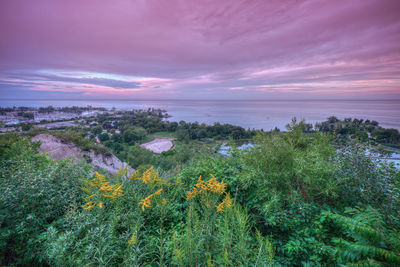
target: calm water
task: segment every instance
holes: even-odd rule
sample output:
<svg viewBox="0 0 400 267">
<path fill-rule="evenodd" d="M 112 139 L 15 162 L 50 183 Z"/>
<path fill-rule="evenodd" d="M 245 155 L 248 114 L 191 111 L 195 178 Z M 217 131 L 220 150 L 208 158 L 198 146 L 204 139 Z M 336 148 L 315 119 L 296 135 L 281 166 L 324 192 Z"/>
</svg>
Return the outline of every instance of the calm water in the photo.
<svg viewBox="0 0 400 267">
<path fill-rule="evenodd" d="M 51 105 L 56 107 L 69 106 L 84 106 L 91 105 L 97 107 L 124 109 L 146 109 L 150 107 L 166 109 L 173 117 L 169 120 L 178 121 L 183 120 L 192 122 L 196 121 L 211 124 L 215 122 L 228 123 L 241 126 L 247 128 L 251 128 L 269 130 L 274 128 L 275 126 L 281 129 L 285 129 L 285 125 L 290 122 L 292 117 L 303 118 L 308 122 L 313 123 L 320 121 L 324 121 L 328 116 L 336 116 L 341 119 L 347 117 L 368 119 L 378 121 L 383 127 L 400 129 L 400 101 L 382 101 L 378 100 L 368 101 L 355 101 L 319 100 L 305 101 L 301 100 L 297 101 L 251 101 L 241 100 L 233 101 L 229 100 L 223 101 L 189 100 L 130 101 L 100 100 L 84 100 L 80 101 L 64 100 L 0 100 L 0 106 L 27 106 L 38 107 Z"/>
</svg>

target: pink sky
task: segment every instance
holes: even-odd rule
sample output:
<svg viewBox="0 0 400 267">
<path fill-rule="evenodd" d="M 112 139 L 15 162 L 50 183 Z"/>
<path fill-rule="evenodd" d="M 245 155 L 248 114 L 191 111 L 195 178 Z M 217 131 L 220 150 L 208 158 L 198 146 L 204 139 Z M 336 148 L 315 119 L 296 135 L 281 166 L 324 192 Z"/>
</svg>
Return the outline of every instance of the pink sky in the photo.
<svg viewBox="0 0 400 267">
<path fill-rule="evenodd" d="M 14 98 L 123 99 L 340 99 L 346 98 L 387 99 L 400 98 L 400 0 L 318 0 L 302 1 L 266 0 L 254 1 L 220 0 L 204 1 L 184 0 L 178 1 L 126 0 L 101 1 L 97 0 L 1 0 L 0 6 L 0 99 Z"/>
</svg>

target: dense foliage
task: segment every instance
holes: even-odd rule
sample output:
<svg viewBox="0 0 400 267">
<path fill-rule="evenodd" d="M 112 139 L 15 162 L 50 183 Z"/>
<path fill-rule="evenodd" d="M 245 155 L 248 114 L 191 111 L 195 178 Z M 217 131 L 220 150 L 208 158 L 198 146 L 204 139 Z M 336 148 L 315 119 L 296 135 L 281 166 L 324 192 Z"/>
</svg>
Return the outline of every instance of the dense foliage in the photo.
<svg viewBox="0 0 400 267">
<path fill-rule="evenodd" d="M 399 146 L 400 144 L 400 132 L 396 129 L 388 129 L 381 127 L 377 121 L 373 121 L 354 118 L 346 118 L 341 120 L 331 115 L 325 122 L 317 123 L 315 127 L 318 130 L 322 132 L 327 132 L 334 133 L 338 137 L 342 139 L 346 139 L 349 137 L 355 137 L 363 141 L 373 140 L 378 143 L 383 144 L 387 144 Z"/>
<path fill-rule="evenodd" d="M 63 217 L 71 207 L 80 199 L 81 193 L 77 188 L 79 188 L 79 178 L 89 176 L 89 168 L 83 164 L 77 165 L 68 160 L 55 161 L 37 153 L 37 146 L 29 144 L 26 139 L 11 142 L 1 155 L 0 182 L 0 220 L 1 224 L 0 233 L 0 242 L 1 260 L 4 264 L 13 263 L 28 266 L 46 262 L 44 256 L 43 235 L 50 225 L 64 224 Z"/>
<path fill-rule="evenodd" d="M 288 132 L 257 133 L 253 141 L 253 146 L 243 150 L 233 148 L 229 157 L 215 153 L 215 148 L 205 142 L 191 141 L 186 144 L 184 139 L 172 150 L 156 156 L 136 144 L 141 133 L 154 131 L 156 127 L 137 124 L 125 127 L 135 141 L 130 145 L 124 142 L 124 133 L 112 135 L 106 142 L 112 141 L 125 147 L 120 151 L 137 170 L 129 174 L 127 169 L 120 170 L 115 177 L 91 170 L 85 163 L 75 164 L 68 160 L 54 161 L 36 152 L 37 145 L 19 137 L 2 138 L 0 178 L 1 260 L 5 265 L 58 266 L 298 266 L 342 265 L 375 266 L 397 266 L 400 258 L 399 247 L 400 172 L 393 165 L 371 159 L 362 144 L 353 141 L 336 143 L 331 134 L 311 131 L 308 123 L 293 121 L 288 127 Z M 185 129 L 190 137 L 190 127 L 180 122 L 175 130 Z"/>
</svg>

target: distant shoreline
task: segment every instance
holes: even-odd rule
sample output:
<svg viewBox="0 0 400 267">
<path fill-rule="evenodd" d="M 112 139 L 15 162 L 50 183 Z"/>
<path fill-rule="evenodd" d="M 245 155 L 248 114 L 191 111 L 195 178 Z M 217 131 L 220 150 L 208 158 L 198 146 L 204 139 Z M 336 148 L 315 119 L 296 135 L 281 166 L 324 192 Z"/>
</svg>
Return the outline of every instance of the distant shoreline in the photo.
<svg viewBox="0 0 400 267">
<path fill-rule="evenodd" d="M 122 101 L 120 102 L 127 101 L 155 101 L 159 102 L 168 101 L 213 101 L 217 102 L 222 101 L 234 101 L 243 102 L 247 101 L 258 102 L 275 102 L 273 101 L 280 102 L 295 102 L 314 101 L 318 102 L 319 101 L 374 101 L 372 102 L 381 101 L 387 101 L 400 102 L 400 99 L 324 99 L 266 99 L 15 99 L 11 98 L 9 99 L 0 99 L 0 104 L 2 100 L 3 101 L 80 101 L 78 102 L 87 101 Z"/>
<path fill-rule="evenodd" d="M 119 110 L 144 109 L 152 108 L 166 110 L 171 117 L 167 120 L 178 122 L 182 121 L 204 123 L 208 124 L 221 123 L 227 123 L 240 126 L 246 129 L 258 129 L 271 130 L 276 127 L 283 131 L 294 116 L 313 124 L 326 120 L 329 116 L 335 116 L 341 119 L 348 118 L 368 119 L 378 121 L 382 127 L 400 129 L 400 100 L 395 99 L 385 100 L 327 100 L 214 100 L 120 100 L 58 100 L 13 100 L 9 99 L 0 101 L 0 107 L 7 107 L 20 106 L 37 108 L 52 105 L 56 107 L 76 106 L 81 107 L 103 107 L 107 109 L 115 108 Z"/>
</svg>

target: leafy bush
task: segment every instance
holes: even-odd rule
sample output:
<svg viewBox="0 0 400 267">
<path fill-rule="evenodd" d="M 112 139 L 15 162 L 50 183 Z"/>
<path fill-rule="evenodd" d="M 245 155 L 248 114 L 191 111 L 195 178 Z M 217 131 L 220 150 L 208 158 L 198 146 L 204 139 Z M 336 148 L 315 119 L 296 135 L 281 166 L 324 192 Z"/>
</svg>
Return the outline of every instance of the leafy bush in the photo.
<svg viewBox="0 0 400 267">
<path fill-rule="evenodd" d="M 345 147 L 339 150 L 335 160 L 337 164 L 337 170 L 335 176 L 339 183 L 339 189 L 340 199 L 343 206 L 352 206 L 356 205 L 365 207 L 370 206 L 379 209 L 385 214 L 398 212 L 400 208 L 400 204 L 398 200 L 400 195 L 400 173 L 393 165 L 380 163 L 377 160 L 367 156 L 366 148 L 359 144 L 355 144 Z"/>
<path fill-rule="evenodd" d="M 46 132 L 46 133 L 54 135 L 62 139 L 69 141 L 73 143 L 84 150 L 87 151 L 93 150 L 97 153 L 103 153 L 107 155 L 111 154 L 110 153 L 109 150 L 105 147 L 97 144 L 91 140 L 83 137 L 84 133 L 72 130 L 73 129 L 69 129 L 65 131 L 50 132 Z"/>
<path fill-rule="evenodd" d="M 128 144 L 132 145 L 136 142 L 143 139 L 147 134 L 146 130 L 142 127 L 131 126 L 123 132 L 123 138 L 124 142 L 128 143 Z"/>
<path fill-rule="evenodd" d="M 92 134 L 97 135 L 101 134 L 103 130 L 103 129 L 101 125 L 96 125 L 98 126 L 91 127 L 90 130 Z"/>
<path fill-rule="evenodd" d="M 133 168 L 137 168 L 141 165 L 146 164 L 152 164 L 154 155 L 152 152 L 146 149 L 139 146 L 140 145 L 135 145 L 130 148 L 128 156 L 128 162 Z"/>
<path fill-rule="evenodd" d="M 98 136 L 98 137 L 100 141 L 104 142 L 110 139 L 108 134 L 107 133 L 103 133 Z"/>
<path fill-rule="evenodd" d="M 1 240 L 0 247 L 2 264 L 39 265 L 44 263 L 43 246 L 43 235 L 49 225 L 62 223 L 62 217 L 73 203 L 79 201 L 81 194 L 78 188 L 78 179 L 89 174 L 89 168 L 82 164 L 75 165 L 69 160 L 55 161 L 37 153 L 37 146 L 30 144 L 28 140 L 23 139 L 12 144 L 1 157 L 0 180 L 0 202 Z"/>
<path fill-rule="evenodd" d="M 187 144 L 177 141 L 173 150 L 157 155 L 137 145 L 130 147 L 122 142 L 122 135 L 115 135 L 104 144 L 121 152 L 117 155 L 128 160 L 137 170 L 129 176 L 127 169 L 120 170 L 114 178 L 97 173 L 93 176 L 84 164 L 75 165 L 70 161 L 52 161 L 36 152 L 36 146 L 17 136 L 7 135 L 0 136 L 1 169 L 0 240 L 1 259 L 3 264 L 66 266 L 270 266 L 332 266 L 342 264 L 395 266 L 398 262 L 400 173 L 393 166 L 371 160 L 359 146 L 347 147 L 333 146 L 330 134 L 311 132 L 310 124 L 293 121 L 286 132 L 259 133 L 254 140 L 254 147 L 243 150 L 233 149 L 229 156 L 219 155 L 211 145 L 191 141 Z M 198 135 L 226 136 L 231 134 L 227 125 L 216 124 L 210 128 L 202 124 L 181 122 L 171 128 L 184 130 L 193 138 Z M 157 123 L 161 118 L 149 120 L 142 113 L 129 119 L 150 129 L 167 130 Z M 93 146 L 92 140 L 84 139 L 83 132 L 66 131 L 57 133 L 82 145 Z M 104 116 L 101 120 L 106 124 L 110 118 Z M 239 128 L 234 135 L 244 134 Z M 359 205 L 360 209 L 345 209 Z M 329 118 L 334 123 L 340 123 L 334 118 Z"/>
<path fill-rule="evenodd" d="M 294 265 L 299 266 L 303 265 L 310 266 L 316 266 L 324 264 L 332 265 L 335 261 L 333 245 L 330 234 L 335 232 L 337 228 L 332 227 L 324 214 L 325 210 L 331 210 L 327 205 L 322 206 L 311 203 L 297 203 L 285 206 L 283 210 L 271 212 L 265 220 L 262 232 L 269 233 L 272 237 L 272 241 L 276 249 L 276 260 L 283 265 L 290 266 Z"/>
<path fill-rule="evenodd" d="M 339 260 L 347 265 L 360 266 L 400 266 L 400 234 L 397 220 L 397 227 L 389 226 L 385 221 L 382 215 L 376 210 L 368 206 L 365 210 L 354 208 L 347 208 L 346 211 L 347 216 L 331 213 L 327 213 L 331 218 L 343 228 L 344 234 L 344 238 L 335 239 L 336 245 L 336 251 L 339 256 Z"/>
<path fill-rule="evenodd" d="M 240 185 L 243 189 L 244 199 L 251 209 L 255 210 L 259 213 L 267 215 L 269 211 L 279 209 L 287 204 L 294 203 L 309 202 L 326 203 L 334 201 L 338 197 L 337 188 L 337 182 L 334 178 L 335 165 L 331 160 L 334 156 L 334 150 L 327 135 L 318 133 L 313 135 L 304 135 L 301 124 L 291 126 L 291 131 L 285 135 L 278 135 L 260 134 L 255 138 L 254 147 L 239 153 L 239 157 L 243 168 L 242 174 L 240 177 Z"/>
</svg>

